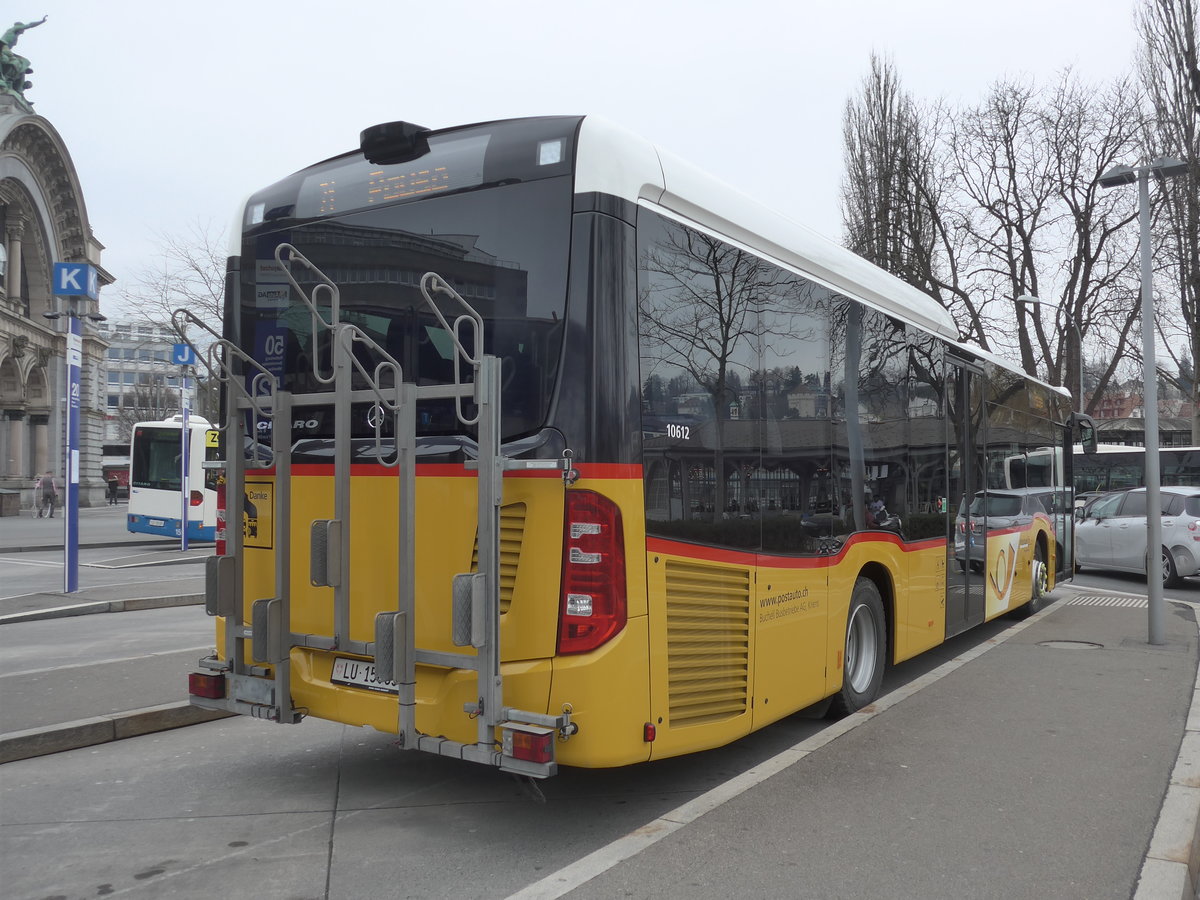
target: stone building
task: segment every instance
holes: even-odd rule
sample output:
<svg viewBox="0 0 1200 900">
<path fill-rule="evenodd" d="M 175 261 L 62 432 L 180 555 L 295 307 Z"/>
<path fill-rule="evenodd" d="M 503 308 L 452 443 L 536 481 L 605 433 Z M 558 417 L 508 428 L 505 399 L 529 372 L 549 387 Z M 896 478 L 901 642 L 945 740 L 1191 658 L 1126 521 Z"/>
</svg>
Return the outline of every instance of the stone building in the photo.
<svg viewBox="0 0 1200 900">
<path fill-rule="evenodd" d="M 98 315 L 98 300 L 60 298 L 53 295 L 52 271 L 54 262 L 85 262 L 96 268 L 102 287 L 114 280 L 100 265 L 102 246 L 93 235 L 78 177 L 64 141 L 49 121 L 38 115 L 10 81 L 0 93 L 0 311 L 0 490 L 21 492 L 22 508 L 32 506 L 32 485 L 37 473 L 52 470 L 61 481 L 64 475 L 64 395 L 67 316 L 51 320 L 46 314 L 66 313 L 85 317 Z M 81 378 L 80 463 L 80 506 L 102 505 L 101 448 L 106 415 L 103 367 L 108 344 L 86 317 L 81 319 L 83 330 Z"/>
</svg>

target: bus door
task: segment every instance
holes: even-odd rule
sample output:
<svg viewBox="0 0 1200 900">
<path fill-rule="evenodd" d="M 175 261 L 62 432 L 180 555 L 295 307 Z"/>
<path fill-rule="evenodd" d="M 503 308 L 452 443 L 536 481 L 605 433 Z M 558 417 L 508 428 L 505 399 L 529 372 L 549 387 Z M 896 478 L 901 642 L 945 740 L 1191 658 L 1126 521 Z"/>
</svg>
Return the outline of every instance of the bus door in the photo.
<svg viewBox="0 0 1200 900">
<path fill-rule="evenodd" d="M 949 473 L 949 502 L 947 506 L 947 544 L 946 637 L 951 636 L 982 622 L 985 615 L 985 572 L 987 557 L 986 505 L 982 501 L 986 487 L 987 462 L 984 405 L 985 377 L 981 369 L 968 362 L 948 357 L 946 378 Z"/>
</svg>

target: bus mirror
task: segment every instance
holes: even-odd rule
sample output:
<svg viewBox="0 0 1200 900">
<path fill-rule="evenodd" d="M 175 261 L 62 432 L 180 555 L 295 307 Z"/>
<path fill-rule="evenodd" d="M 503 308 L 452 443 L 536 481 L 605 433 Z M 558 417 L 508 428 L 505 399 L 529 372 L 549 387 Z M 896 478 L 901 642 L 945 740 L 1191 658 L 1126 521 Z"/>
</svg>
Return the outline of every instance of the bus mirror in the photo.
<svg viewBox="0 0 1200 900">
<path fill-rule="evenodd" d="M 1095 453 L 1097 449 L 1097 440 L 1096 427 L 1093 419 L 1086 414 L 1076 413 L 1073 417 L 1077 435 L 1085 453 L 1090 455 Z"/>
</svg>

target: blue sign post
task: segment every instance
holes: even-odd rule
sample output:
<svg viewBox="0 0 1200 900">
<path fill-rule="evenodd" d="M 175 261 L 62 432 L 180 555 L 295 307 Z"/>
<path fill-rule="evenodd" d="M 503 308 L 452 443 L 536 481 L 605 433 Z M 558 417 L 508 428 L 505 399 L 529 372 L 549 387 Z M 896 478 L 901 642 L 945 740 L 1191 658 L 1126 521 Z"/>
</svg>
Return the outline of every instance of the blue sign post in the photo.
<svg viewBox="0 0 1200 900">
<path fill-rule="evenodd" d="M 181 475 L 181 515 L 180 552 L 188 550 L 188 534 L 190 503 L 190 485 L 189 481 L 190 461 L 190 429 L 189 425 L 190 409 L 188 366 L 194 363 L 194 355 L 190 346 L 185 343 L 177 343 L 173 345 L 172 361 L 181 366 L 181 451 L 180 455 Z"/>
<path fill-rule="evenodd" d="M 79 440 L 81 405 L 82 331 L 77 309 L 67 312 L 68 324 L 66 347 L 65 386 L 66 390 L 64 467 L 65 471 L 64 536 L 64 593 L 77 592 L 79 585 L 79 514 L 80 451 Z M 83 297 L 98 299 L 98 272 L 93 266 L 83 263 L 55 263 L 53 269 L 54 294 L 70 298 Z"/>
<path fill-rule="evenodd" d="M 82 337 L 81 322 L 77 316 L 70 316 L 67 338 L 66 471 L 66 501 L 64 505 L 65 549 L 66 561 L 64 569 L 64 591 L 69 594 L 78 590 L 79 552 L 79 435 L 82 350 Z"/>
</svg>

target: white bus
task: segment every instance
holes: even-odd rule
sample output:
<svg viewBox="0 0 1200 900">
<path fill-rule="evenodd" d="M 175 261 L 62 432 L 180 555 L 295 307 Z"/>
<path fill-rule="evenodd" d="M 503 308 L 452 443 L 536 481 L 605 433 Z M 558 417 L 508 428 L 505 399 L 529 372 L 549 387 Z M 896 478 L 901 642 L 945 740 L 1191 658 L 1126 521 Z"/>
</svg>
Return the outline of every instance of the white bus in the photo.
<svg viewBox="0 0 1200 900">
<path fill-rule="evenodd" d="M 1073 474 L 1076 493 L 1113 491 L 1145 486 L 1145 447 L 1109 444 L 1100 444 L 1090 452 L 1077 445 L 1074 449 Z M 1200 446 L 1160 447 L 1160 484 L 1171 486 L 1200 486 Z"/>
<path fill-rule="evenodd" d="M 160 421 L 137 423 L 133 429 L 130 448 L 130 480 L 127 531 L 173 537 L 181 537 L 182 499 L 181 434 L 182 416 L 176 415 Z M 214 541 L 216 532 L 216 470 L 203 468 L 204 461 L 218 458 L 217 433 L 206 419 L 194 415 L 189 417 L 188 482 L 189 489 L 187 523 L 189 540 Z"/>
</svg>

